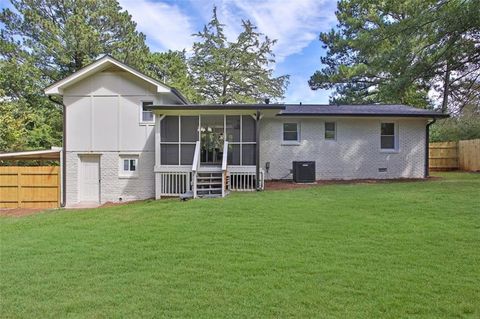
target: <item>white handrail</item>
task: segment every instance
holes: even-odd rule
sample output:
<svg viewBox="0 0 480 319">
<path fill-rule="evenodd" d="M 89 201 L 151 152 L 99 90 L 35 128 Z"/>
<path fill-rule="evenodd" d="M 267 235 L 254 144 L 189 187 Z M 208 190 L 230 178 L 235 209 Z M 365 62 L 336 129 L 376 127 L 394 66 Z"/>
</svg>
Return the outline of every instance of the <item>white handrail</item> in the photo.
<svg viewBox="0 0 480 319">
<path fill-rule="evenodd" d="M 222 197 L 224 197 L 225 196 L 227 168 L 228 150 L 228 142 L 226 141 L 224 141 L 223 153 L 222 160 Z"/>
<path fill-rule="evenodd" d="M 194 156 L 192 165 L 192 169 L 193 177 L 192 175 L 193 183 L 193 197 L 196 198 L 197 198 L 197 171 L 200 165 L 200 141 L 197 141 L 195 147 Z"/>
<path fill-rule="evenodd" d="M 223 149 L 222 166 L 222 171 L 226 171 L 227 167 L 228 148 L 228 142 L 226 141 L 225 140 Z"/>
<path fill-rule="evenodd" d="M 192 171 L 195 172 L 196 172 L 199 167 L 200 148 L 200 141 L 197 141 L 195 147 L 194 156 L 192 166 Z"/>
</svg>

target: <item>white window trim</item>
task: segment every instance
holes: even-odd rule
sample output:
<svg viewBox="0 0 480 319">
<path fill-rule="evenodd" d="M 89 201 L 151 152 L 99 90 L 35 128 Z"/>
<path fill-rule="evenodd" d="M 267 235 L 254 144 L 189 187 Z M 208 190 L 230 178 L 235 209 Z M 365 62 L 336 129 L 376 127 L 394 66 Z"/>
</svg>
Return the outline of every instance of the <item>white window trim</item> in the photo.
<svg viewBox="0 0 480 319">
<path fill-rule="evenodd" d="M 299 121 L 284 121 L 283 123 L 282 121 L 281 138 L 282 143 L 281 145 L 291 146 L 300 145 L 301 143 L 301 125 Z M 287 123 L 293 123 L 297 124 L 297 139 L 295 142 L 294 140 L 290 141 L 285 141 L 284 138 L 284 124 L 288 124 Z"/>
<path fill-rule="evenodd" d="M 156 116 L 154 112 L 151 113 L 153 113 L 153 117 L 152 121 L 143 121 L 143 105 L 145 102 L 149 102 L 153 104 L 154 104 L 154 101 L 152 100 L 142 100 L 140 101 L 139 112 L 139 124 L 142 125 L 149 125 L 154 126 L 155 124 L 155 120 Z"/>
<path fill-rule="evenodd" d="M 139 173 L 139 157 L 138 155 L 130 154 L 120 154 L 119 159 L 119 178 L 138 178 Z M 124 160 L 135 160 L 136 162 L 136 170 L 134 171 L 125 171 L 124 168 Z"/>
<path fill-rule="evenodd" d="M 328 142 L 335 142 L 337 139 L 337 131 L 338 127 L 337 126 L 337 122 L 335 121 L 324 121 L 324 125 L 323 136 L 324 140 Z M 326 123 L 334 123 L 334 138 L 332 139 L 328 139 L 325 137 L 326 129 Z"/>
<path fill-rule="evenodd" d="M 398 123 L 397 121 L 389 120 L 381 120 L 379 124 L 379 149 L 381 153 L 399 153 L 399 132 Z M 394 125 L 394 148 L 390 149 L 386 149 L 382 148 L 381 143 L 381 127 L 382 123 L 393 123 Z"/>
</svg>

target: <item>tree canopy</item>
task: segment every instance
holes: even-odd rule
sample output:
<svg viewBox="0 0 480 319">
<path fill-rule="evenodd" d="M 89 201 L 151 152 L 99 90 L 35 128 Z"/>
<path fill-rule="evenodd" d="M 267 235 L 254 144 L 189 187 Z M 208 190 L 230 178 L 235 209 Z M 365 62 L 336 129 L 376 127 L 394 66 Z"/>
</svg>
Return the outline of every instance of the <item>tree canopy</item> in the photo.
<svg viewBox="0 0 480 319">
<path fill-rule="evenodd" d="M 211 22 L 197 36 L 199 41 L 195 43 L 193 55 L 187 58 L 186 51 L 151 52 L 145 42 L 145 36 L 136 30 L 136 24 L 128 12 L 123 10 L 117 0 L 11 0 L 14 9 L 4 8 L 0 13 L 0 106 L 0 151 L 46 148 L 62 143 L 62 107 L 48 99 L 42 91 L 45 87 L 73 73 L 103 55 L 108 54 L 123 62 L 136 68 L 148 75 L 178 89 L 192 102 L 212 102 L 221 103 L 244 102 L 259 102 L 266 98 L 277 99 L 283 97 L 288 81 L 288 76 L 274 77 L 272 66 L 274 62 L 272 47 L 275 42 L 257 32 L 255 27 L 248 21 L 243 21 L 243 31 L 234 42 L 228 42 L 223 32 L 223 27 L 218 21 L 215 11 Z"/>
<path fill-rule="evenodd" d="M 101 54 L 110 54 L 119 60 L 135 67 L 140 67 L 146 57 L 149 50 L 145 43 L 145 36 L 136 30 L 136 24 L 128 13 L 122 9 L 116 0 L 33 0 L 27 1 L 11 0 L 17 12 L 5 8 L 0 15 L 0 21 L 5 25 L 2 34 L 2 40 L 12 44 L 17 42 L 16 51 L 2 52 L 5 57 L 16 58 L 18 49 L 25 51 L 34 58 L 34 64 L 49 81 L 56 81 L 67 76 L 93 61 Z"/>
<path fill-rule="evenodd" d="M 5 150 L 40 148 L 47 148 L 53 145 L 61 145 L 62 119 L 62 110 L 60 106 L 50 101 L 43 93 L 43 89 L 50 84 L 67 76 L 99 57 L 100 54 L 110 54 L 122 61 L 140 68 L 148 55 L 148 48 L 145 43 L 145 36 L 136 31 L 136 25 L 126 11 L 122 11 L 116 0 L 28 0 L 22 1 L 12 0 L 15 11 L 7 8 L 0 13 L 0 22 L 3 26 L 0 35 L 0 111 L 0 121 L 7 124 L 0 129 L 0 149 Z"/>
<path fill-rule="evenodd" d="M 198 102 L 200 98 L 194 85 L 187 63 L 186 52 L 185 51 L 172 51 L 170 50 L 166 52 L 156 52 L 149 55 L 145 64 L 144 71 L 146 74 L 163 82 L 168 85 L 178 89 L 190 102 Z"/>
<path fill-rule="evenodd" d="M 480 60 L 480 2 L 475 0 L 409 0 L 405 1 L 387 0 L 339 0 L 336 14 L 338 21 L 337 28 L 320 34 L 320 39 L 327 51 L 326 55 L 320 59 L 324 67 L 313 74 L 309 82 L 311 89 L 336 89 L 330 100 L 337 103 L 363 103 L 367 102 L 400 103 L 421 107 L 432 107 L 434 103 L 429 95 L 434 91 L 440 92 L 441 107 L 443 111 L 447 111 L 447 106 L 451 111 L 460 110 L 479 94 Z"/>
<path fill-rule="evenodd" d="M 272 40 L 258 32 L 256 27 L 249 21 L 242 21 L 243 30 L 233 42 L 228 41 L 224 31 L 224 26 L 219 21 L 214 7 L 212 19 L 203 29 L 195 35 L 198 39 L 193 46 L 193 54 L 189 61 L 194 83 L 203 102 L 226 104 L 227 103 L 256 103 L 263 102 L 265 98 L 278 99 L 283 98 L 288 82 L 288 75 L 274 77 L 272 66 L 275 62 L 272 48 L 276 41 Z"/>
</svg>

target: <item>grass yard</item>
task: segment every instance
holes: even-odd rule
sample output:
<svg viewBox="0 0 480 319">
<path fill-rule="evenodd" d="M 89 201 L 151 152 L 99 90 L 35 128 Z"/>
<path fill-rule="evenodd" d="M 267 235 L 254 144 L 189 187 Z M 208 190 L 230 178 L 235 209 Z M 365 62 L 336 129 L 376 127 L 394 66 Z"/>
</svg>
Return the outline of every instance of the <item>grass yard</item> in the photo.
<svg viewBox="0 0 480 319">
<path fill-rule="evenodd" d="M 226 198 L 183 202 L 176 200 L 152 201 L 99 209 L 49 212 L 20 218 L 0 217 L 0 264 L 1 318 L 118 317 L 184 317 L 205 318 L 228 317 L 290 317 L 387 318 L 418 317 L 425 318 L 480 317 L 480 174 L 444 173 L 441 179 L 425 182 L 337 185 L 292 190 L 255 193 L 235 193 Z"/>
</svg>

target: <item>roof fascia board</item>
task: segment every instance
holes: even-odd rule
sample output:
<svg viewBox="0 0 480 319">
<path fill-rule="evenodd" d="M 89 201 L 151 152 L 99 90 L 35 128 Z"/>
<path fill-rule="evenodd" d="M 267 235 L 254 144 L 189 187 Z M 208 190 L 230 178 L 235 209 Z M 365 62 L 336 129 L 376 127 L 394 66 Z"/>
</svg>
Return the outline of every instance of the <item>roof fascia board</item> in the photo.
<svg viewBox="0 0 480 319">
<path fill-rule="evenodd" d="M 0 153 L 0 159 L 6 157 L 25 156 L 37 155 L 54 154 L 59 153 L 61 152 L 61 148 L 59 149 L 42 150 L 32 151 L 15 152 L 7 153 Z"/>
<path fill-rule="evenodd" d="M 249 104 L 241 105 L 231 105 L 227 104 L 221 105 L 222 104 L 216 105 L 198 105 L 192 104 L 194 105 L 152 105 L 145 108 L 152 110 L 182 110 L 195 111 L 212 110 L 216 111 L 241 110 L 284 110 L 285 106 L 282 104 L 274 105 L 270 104 L 248 105 Z"/>
<path fill-rule="evenodd" d="M 414 117 L 423 118 L 447 118 L 450 116 L 447 114 L 389 114 L 357 114 L 335 113 L 280 113 L 276 116 L 285 117 L 403 117 L 410 118 Z"/>
</svg>

